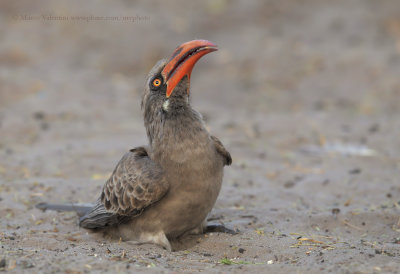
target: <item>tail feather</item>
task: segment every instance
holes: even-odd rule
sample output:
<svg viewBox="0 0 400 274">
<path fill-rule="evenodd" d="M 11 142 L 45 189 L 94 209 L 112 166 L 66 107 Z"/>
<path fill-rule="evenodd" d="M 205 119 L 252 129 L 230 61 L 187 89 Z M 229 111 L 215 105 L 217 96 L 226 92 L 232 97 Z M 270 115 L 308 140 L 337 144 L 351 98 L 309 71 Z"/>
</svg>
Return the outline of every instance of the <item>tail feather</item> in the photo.
<svg viewBox="0 0 400 274">
<path fill-rule="evenodd" d="M 112 225 L 118 224 L 119 222 L 120 217 L 114 213 L 107 212 L 105 208 L 102 204 L 99 203 L 95 205 L 87 212 L 86 212 L 84 216 L 80 217 L 79 221 L 79 225 L 84 228 L 92 229 L 101 228 Z"/>
<path fill-rule="evenodd" d="M 79 216 L 83 216 L 91 210 L 95 205 L 93 204 L 58 204 L 44 203 L 44 202 L 36 205 L 36 208 L 43 210 L 67 211 L 76 211 Z"/>
<path fill-rule="evenodd" d="M 136 211 L 129 215 L 125 216 L 116 214 L 112 212 L 108 212 L 105 208 L 103 204 L 98 201 L 96 204 L 62 204 L 40 203 L 36 205 L 36 208 L 44 210 L 67 211 L 75 211 L 80 216 L 79 221 L 79 226 L 89 229 L 98 229 L 106 227 L 115 225 L 129 221 L 133 217 L 141 213 L 141 211 Z"/>
</svg>

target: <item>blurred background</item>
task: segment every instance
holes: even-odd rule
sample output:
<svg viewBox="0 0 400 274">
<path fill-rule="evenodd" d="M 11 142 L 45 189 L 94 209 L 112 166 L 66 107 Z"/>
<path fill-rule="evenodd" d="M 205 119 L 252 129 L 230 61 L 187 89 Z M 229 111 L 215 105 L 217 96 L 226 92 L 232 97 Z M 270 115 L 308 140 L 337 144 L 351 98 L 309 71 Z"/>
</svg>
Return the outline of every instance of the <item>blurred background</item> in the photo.
<svg viewBox="0 0 400 274">
<path fill-rule="evenodd" d="M 0 213 L 10 217 L 1 221 L 2 228 L 7 229 L 28 224 L 41 226 L 30 215 L 38 214 L 32 205 L 41 201 L 85 202 L 95 200 L 102 185 L 121 156 L 129 149 L 147 143 L 140 106 L 141 95 L 148 71 L 160 58 L 168 58 L 178 44 L 195 39 L 207 39 L 219 45 L 219 51 L 202 58 L 193 71 L 191 82 L 192 105 L 202 113 L 211 132 L 220 138 L 233 156 L 234 165 L 226 169 L 224 185 L 213 215 L 224 216 L 227 224 L 248 232 L 265 225 L 271 220 L 281 229 L 289 231 L 315 229 L 303 217 L 312 213 L 330 220 L 332 209 L 346 217 L 347 222 L 357 227 L 367 224 L 372 241 L 392 242 L 400 227 L 399 213 L 400 175 L 400 2 L 396 0 L 322 1 L 318 0 L 248 1 L 223 0 L 209 1 L 98 1 L 94 4 L 86 1 L 0 1 Z M 258 217 L 258 224 L 250 225 L 240 217 L 244 211 Z M 350 227 L 343 222 L 335 225 L 338 235 Z M 378 231 L 383 231 L 387 238 L 381 239 Z M 287 216 L 297 221 L 288 225 Z M 361 235 L 364 230 L 350 229 Z"/>
</svg>

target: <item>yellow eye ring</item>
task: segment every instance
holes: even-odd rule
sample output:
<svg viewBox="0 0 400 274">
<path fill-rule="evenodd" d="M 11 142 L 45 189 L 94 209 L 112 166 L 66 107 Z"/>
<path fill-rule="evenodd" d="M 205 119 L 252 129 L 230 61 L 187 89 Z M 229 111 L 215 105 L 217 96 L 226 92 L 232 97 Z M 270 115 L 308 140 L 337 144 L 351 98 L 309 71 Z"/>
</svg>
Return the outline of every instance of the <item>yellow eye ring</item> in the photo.
<svg viewBox="0 0 400 274">
<path fill-rule="evenodd" d="M 161 85 L 161 80 L 158 78 L 157 78 L 153 80 L 153 86 L 158 87 Z"/>
</svg>

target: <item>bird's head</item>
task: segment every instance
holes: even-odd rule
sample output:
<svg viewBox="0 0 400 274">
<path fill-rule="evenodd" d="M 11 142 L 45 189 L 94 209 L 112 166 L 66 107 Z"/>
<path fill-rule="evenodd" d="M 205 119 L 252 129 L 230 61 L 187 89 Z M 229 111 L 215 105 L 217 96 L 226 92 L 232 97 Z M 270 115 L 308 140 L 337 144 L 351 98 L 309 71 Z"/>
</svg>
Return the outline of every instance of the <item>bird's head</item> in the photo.
<svg viewBox="0 0 400 274">
<path fill-rule="evenodd" d="M 148 76 L 142 103 L 142 108 L 144 108 L 145 116 L 147 111 L 153 112 L 159 110 L 160 107 L 164 112 L 168 112 L 171 110 L 179 110 L 186 104 L 188 104 L 188 99 L 190 92 L 190 78 L 192 70 L 195 64 L 200 58 L 206 54 L 217 50 L 217 46 L 214 44 L 206 40 L 194 40 L 182 44 L 178 47 L 176 49 L 169 60 L 165 59 L 161 60 L 153 67 Z"/>
</svg>

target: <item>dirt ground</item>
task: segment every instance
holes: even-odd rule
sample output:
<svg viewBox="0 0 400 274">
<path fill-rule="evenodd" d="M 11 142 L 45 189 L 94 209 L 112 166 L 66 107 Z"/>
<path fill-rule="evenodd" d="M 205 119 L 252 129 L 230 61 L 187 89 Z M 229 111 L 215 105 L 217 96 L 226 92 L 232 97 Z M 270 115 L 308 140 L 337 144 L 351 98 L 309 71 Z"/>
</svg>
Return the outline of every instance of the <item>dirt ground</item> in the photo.
<svg viewBox="0 0 400 274">
<path fill-rule="evenodd" d="M 400 268 L 400 1 L 347 0 L 329 1 L 314 0 L 296 1 L 172 1 L 101 1 L 94 4 L 84 1 L 26 1 L 0 1 L 0 269 L 13 273 L 162 272 L 295 273 L 399 273 Z M 157 60 L 169 56 L 178 44 L 198 37 L 216 42 L 220 50 L 203 58 L 192 72 L 192 103 L 204 116 L 211 132 L 220 138 L 233 156 L 233 166 L 226 167 L 223 188 L 208 221 L 241 230 L 236 236 L 214 233 L 186 238 L 173 244 L 177 251 L 171 253 L 152 245 L 137 246 L 108 240 L 78 227 L 76 214 L 72 213 L 42 212 L 33 206 L 39 202 L 92 202 L 97 198 L 101 187 L 121 156 L 130 148 L 147 143 L 139 104 L 145 76 Z"/>
</svg>

